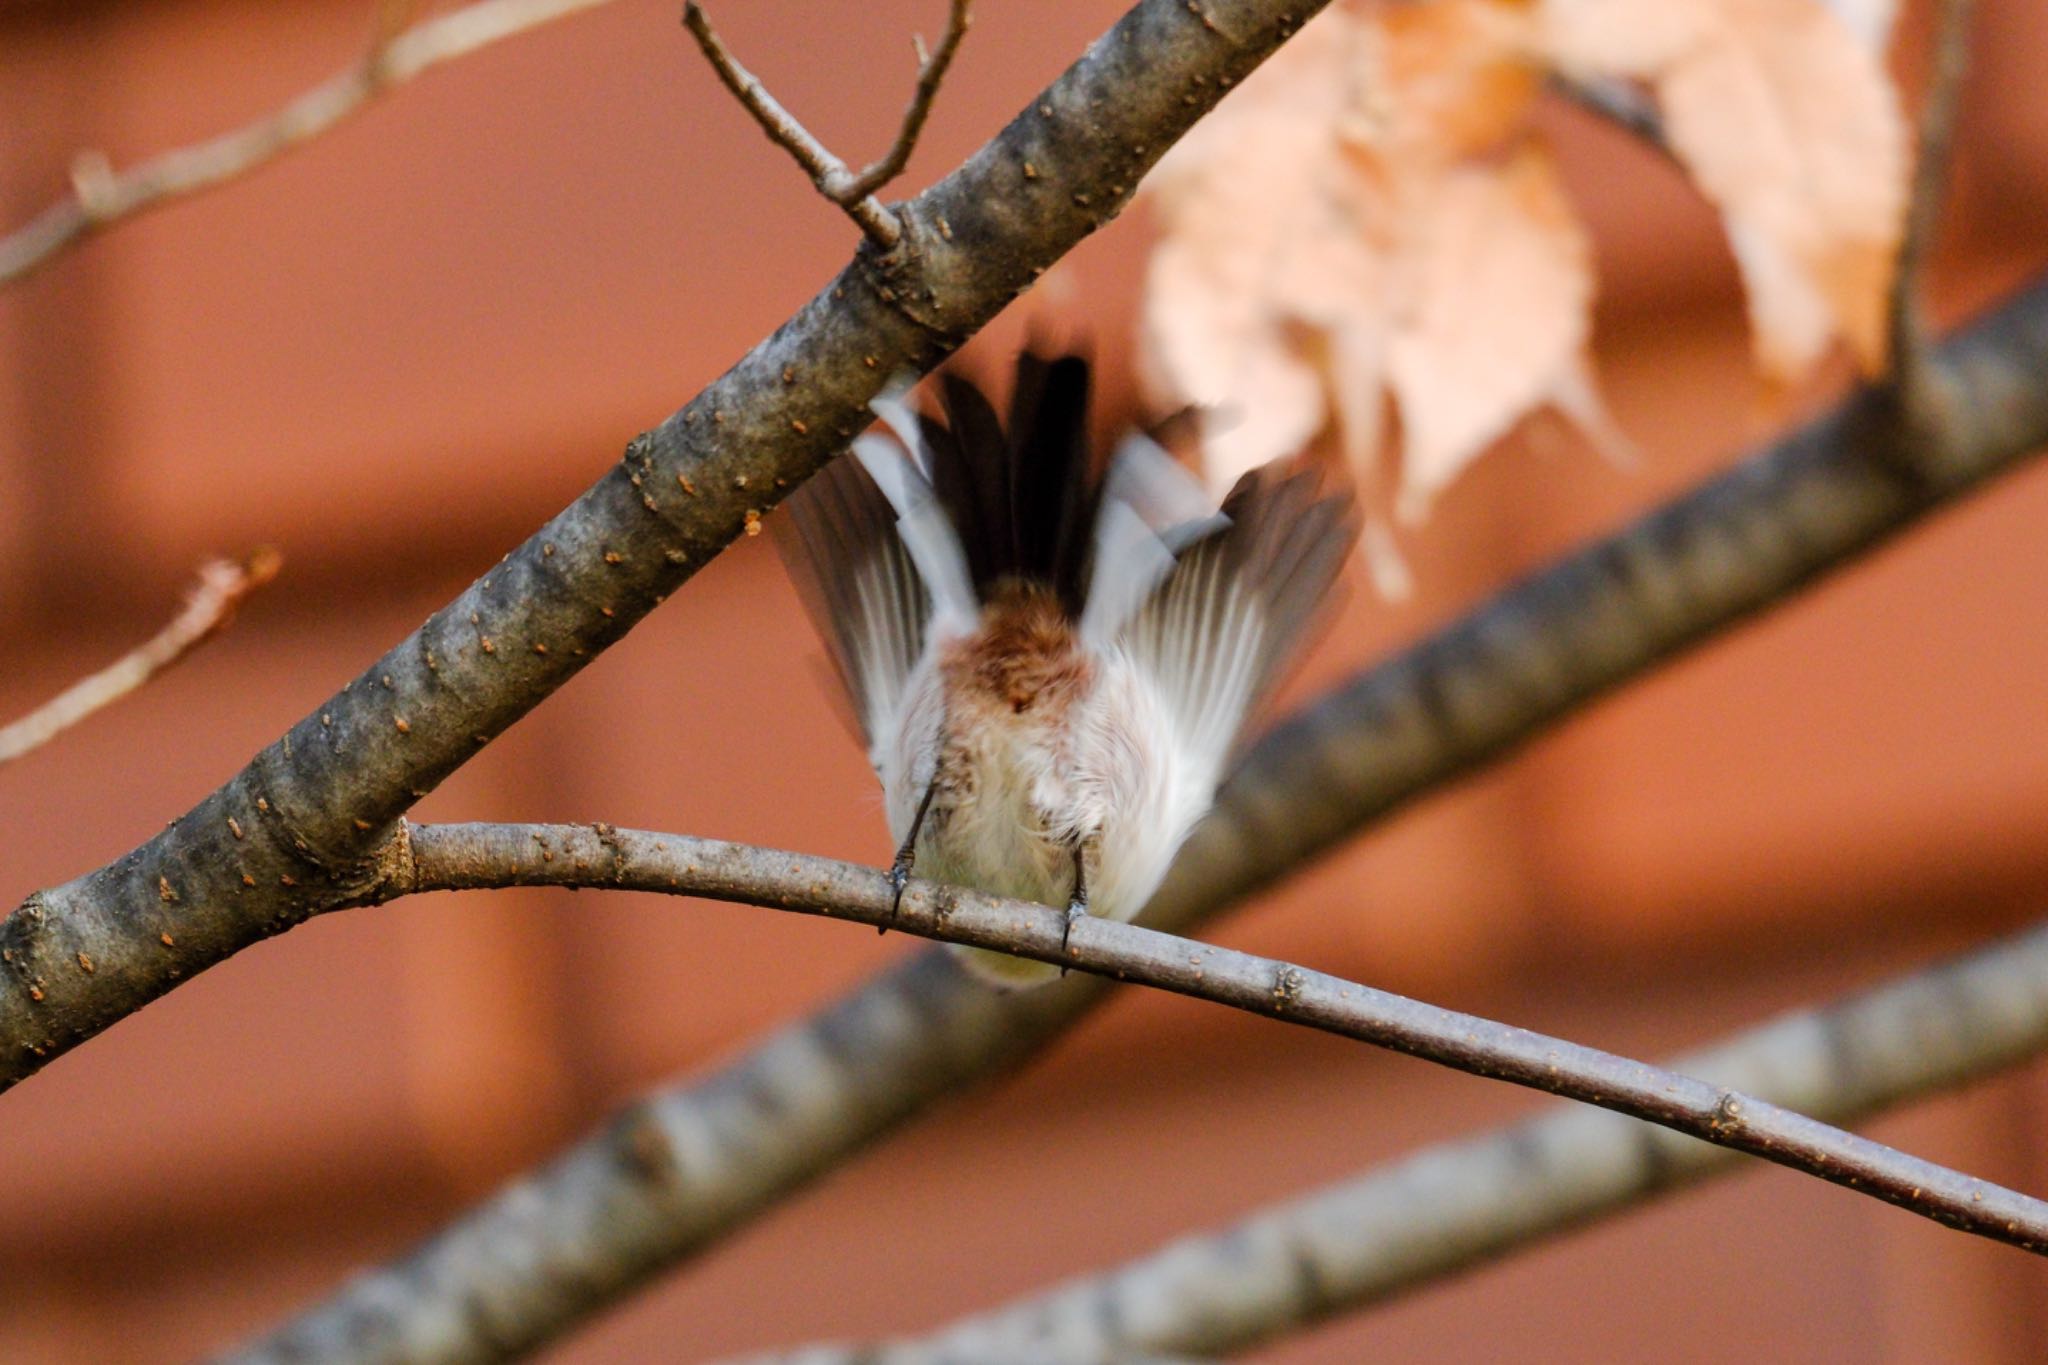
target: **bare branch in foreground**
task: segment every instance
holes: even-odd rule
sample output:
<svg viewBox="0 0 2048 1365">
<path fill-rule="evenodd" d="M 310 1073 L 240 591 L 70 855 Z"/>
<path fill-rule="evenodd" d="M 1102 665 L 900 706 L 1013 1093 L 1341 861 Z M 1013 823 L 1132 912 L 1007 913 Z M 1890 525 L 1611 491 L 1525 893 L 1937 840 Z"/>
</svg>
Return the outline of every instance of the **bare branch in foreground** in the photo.
<svg viewBox="0 0 2048 1365">
<path fill-rule="evenodd" d="M 137 689 L 228 625 L 245 596 L 272 580 L 283 562 L 276 550 L 265 548 L 241 562 L 214 559 L 200 566 L 197 583 L 179 614 L 156 635 L 104 669 L 81 680 L 24 717 L 0 728 L 0 766 L 19 758 L 104 707 Z"/>
<path fill-rule="evenodd" d="M 914 92 L 891 148 L 857 174 L 813 136 L 725 46 L 696 0 L 689 0 L 682 19 L 721 80 L 772 141 L 790 154 L 810 177 L 821 195 L 844 210 L 876 245 L 885 250 L 897 244 L 903 228 L 895 215 L 872 196 L 903 170 L 927 119 L 939 86 L 971 22 L 971 0 L 951 0 L 947 28 L 938 50 L 929 54 L 918 40 L 919 72 Z"/>
<path fill-rule="evenodd" d="M 2048 1254 L 2048 1204 L 1900 1153 L 1741 1091 L 1262 958 L 1111 921 L 1084 919 L 1067 936 L 1063 911 L 913 880 L 898 907 L 884 872 L 824 858 L 600 825 L 420 825 L 373 903 L 429 891 L 534 886 L 622 889 L 714 898 L 821 915 L 1022 955 L 1244 1009 L 1566 1097 L 1815 1175 L 1967 1231 Z M 1178 1245 L 1129 1269 L 947 1332 L 927 1346 L 802 1353 L 804 1365 L 1004 1359 L 1057 1341 L 1062 1361 L 1121 1360 L 1128 1352 L 1233 1350 L 1354 1303 L 1369 1254 L 1335 1236 L 1332 1214 L 1355 1211 L 1359 1197 L 1350 1187 L 1281 1208 L 1244 1228 Z M 1790 1061 L 1813 1099 L 1878 1099 L 1900 1084 L 1935 1085 L 1956 1075 L 2048 1041 L 2048 930 L 2036 930 L 2011 947 L 1869 994 L 1828 1012 L 1783 1020 L 1690 1063 L 1783 1089 Z M 1486 1159 L 1511 1165 L 1466 1187 L 1444 1179 L 1436 1152 L 1403 1164 L 1424 1186 L 1394 1196 L 1423 1255 L 1460 1263 L 1481 1253 L 1441 1228 L 1479 1198 L 1523 1209 L 1550 1194 L 1546 1163 L 1577 1178 L 1563 1189 L 1646 1192 L 1707 1166 L 1692 1146 L 1611 1121 L 1589 1133 L 1570 1110 L 1486 1143 Z M 379 1322 L 314 1314 L 233 1358 L 243 1363 L 354 1359 L 490 1359 L 535 1343 L 527 1323 L 548 1308 L 500 1287 L 489 1311 L 491 1350 L 442 1354 L 378 1332 Z M 727 1154 L 713 1125 L 668 1129 L 654 1101 L 606 1134 L 607 1165 L 656 1195 L 737 1161 L 736 1179 L 756 1179 L 746 1144 Z M 552 1188 L 590 1160 L 581 1158 L 521 1187 L 515 1232 L 571 1240 L 589 1257 L 571 1283 L 616 1272 L 605 1245 L 582 1235 L 628 1214 L 618 1203 L 557 1224 Z M 816 1107 L 826 1077 L 815 1054 L 747 1097 L 754 1108 Z M 405 1290 L 402 1267 L 358 1283 L 353 1293 L 374 1304 Z M 490 1242 L 480 1253 L 519 1268 L 533 1250 L 515 1237 Z M 899 1011 L 898 1027 L 927 1028 L 931 1020 Z M 429 1319 L 419 1329 L 438 1342 L 448 1323 Z M 1384 1207 L 1388 1195 L 1371 1189 L 1367 1207 Z"/>
<path fill-rule="evenodd" d="M 1065 1365 L 1105 1365 L 1144 1350 L 1234 1354 L 1290 1334 L 1317 1320 L 1354 1310 L 1739 1165 L 1733 1153 L 1596 1109 L 1570 1105 L 1488 1134 L 1417 1152 L 1345 1182 L 1271 1207 L 1225 1229 L 1181 1239 L 1136 1260 L 940 1330 L 919 1341 L 849 1350 L 819 1348 L 789 1357 L 813 1365 L 937 1365 L 937 1361 L 1057 1345 Z M 1670 1062 L 1670 1067 L 1842 1124 L 1979 1077 L 2048 1048 L 2048 924 L 1949 962 L 1906 975 L 1814 1010 L 1797 1011 Z"/>
<path fill-rule="evenodd" d="M 1517 584 L 1418 646 L 1335 689 L 1258 741 L 1182 854 L 1145 919 L 1173 930 L 1193 926 L 1341 842 L 1375 819 L 1507 750 L 1625 680 L 1779 599 L 1826 569 L 1845 563 L 2048 442 L 2048 280 L 1948 341 L 1937 355 L 1946 379 L 1972 400 L 1944 409 L 1941 440 L 1900 446 L 1896 406 L 1868 393 L 1695 490 Z M 1038 991 L 1002 996 L 966 978 L 940 949 L 918 955 L 763 1041 L 708 1077 L 692 1077 L 637 1102 L 596 1133 L 462 1215 L 403 1258 L 346 1286 L 283 1330 L 252 1359 L 441 1362 L 506 1359 L 550 1340 L 731 1231 L 945 1097 L 1017 1065 L 1073 1024 L 1105 994 L 1102 981 L 1081 975 Z"/>
<path fill-rule="evenodd" d="M 1909 420 L 1926 423 L 1933 419 L 1929 409 L 1942 400 L 1929 358 L 1932 345 L 1922 297 L 1924 264 L 1938 227 L 1952 153 L 1952 143 L 1968 61 L 1970 23 L 1975 0 L 1938 0 L 1932 69 L 1917 132 L 1910 194 L 1888 302 L 1889 345 L 1893 382 Z"/>
<path fill-rule="evenodd" d="M 1147 169 L 1228 89 L 1257 67 L 1323 0 L 1212 0 L 1197 14 L 1179 0 L 1141 0 L 962 167 L 894 210 L 905 232 L 889 253 L 867 244 L 790 319 L 670 418 L 631 441 L 624 455 L 558 515 L 200 802 L 130 854 L 30 897 L 0 924 L 0 1088 L 13 1085 L 64 1051 L 237 951 L 354 899 L 382 875 L 396 821 L 414 803 L 626 633 L 873 420 L 868 403 L 891 375 L 933 368 L 1071 248 L 1121 211 Z"/>
<path fill-rule="evenodd" d="M 460 824 L 413 826 L 391 878 L 365 901 L 378 904 L 417 892 L 535 886 L 624 889 L 705 897 L 896 928 L 921 937 L 999 951 L 1197 998 L 1354 1039 L 1461 1070 L 1606 1108 L 1837 1183 L 1962 1230 L 2048 1256 L 2048 1203 L 1904 1154 L 1758 1099 L 1572 1042 L 1427 1004 L 1304 968 L 1134 925 L 1088 916 L 1069 925 L 1064 910 L 913 879 L 898 908 L 888 877 L 881 871 L 830 859 L 709 839 L 599 825 Z"/>
<path fill-rule="evenodd" d="M 240 176 L 332 128 L 385 91 L 443 63 L 568 14 L 595 7 L 608 0 L 481 0 L 398 33 L 389 33 L 389 5 L 378 11 L 385 34 L 363 60 L 253 123 L 204 142 L 167 152 L 117 173 L 99 151 L 80 152 L 72 167 L 73 194 L 0 240 L 0 286 L 20 279 L 93 231 L 173 199 L 209 189 Z"/>
</svg>

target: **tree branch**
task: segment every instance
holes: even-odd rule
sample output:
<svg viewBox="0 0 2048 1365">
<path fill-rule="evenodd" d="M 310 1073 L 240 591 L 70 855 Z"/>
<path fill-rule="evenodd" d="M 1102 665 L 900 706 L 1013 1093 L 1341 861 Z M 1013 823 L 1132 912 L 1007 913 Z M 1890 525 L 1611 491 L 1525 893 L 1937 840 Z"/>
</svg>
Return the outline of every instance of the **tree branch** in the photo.
<svg viewBox="0 0 2048 1365">
<path fill-rule="evenodd" d="M 1385 813 L 1499 754 L 1655 663 L 1726 628 L 1919 519 L 2048 441 L 2048 280 L 1950 340 L 1936 356 L 1946 379 L 1971 398 L 1944 411 L 1953 439 L 1900 449 L 1892 433 L 1896 409 L 1868 392 L 1699 489 L 1505 591 L 1435 637 L 1328 694 L 1257 743 L 1181 856 L 1146 921 L 1183 930 L 1276 880 Z M 595 1135 L 458 1218 L 402 1260 L 348 1285 L 281 1336 L 308 1348 L 308 1359 L 409 1358 L 420 1362 L 498 1360 L 549 1340 L 749 1219 L 945 1096 L 1015 1066 L 1080 1019 L 1103 995 L 1103 982 L 1081 975 L 1037 991 L 1002 996 L 965 979 L 942 951 L 920 954 L 812 1016 L 776 1033 L 717 1073 L 666 1089 L 631 1106 Z"/>
<path fill-rule="evenodd" d="M 1357 1309 L 1739 1165 L 1733 1153 L 1598 1110 L 1572 1105 L 1475 1138 L 1426 1149 L 1341 1184 L 1271 1207 L 1225 1229 L 1176 1241 L 1147 1256 L 945 1328 L 920 1341 L 864 1348 L 850 1356 L 830 1350 L 804 1352 L 804 1365 L 936 1365 L 936 1360 L 1058 1345 L 1068 1365 L 1101 1365 L 1134 1350 L 1237 1353 L 1299 1330 L 1310 1322 Z M 1990 1073 L 2048 1047 L 2048 924 L 1964 957 L 1851 995 L 1818 1010 L 1797 1011 L 1670 1062 L 1671 1067 L 1842 1124 Z"/>
<path fill-rule="evenodd" d="M 0 1086 L 15 1083 L 55 1056 L 231 953 L 356 897 L 384 874 L 395 821 L 419 798 L 608 647 L 872 420 L 866 405 L 889 375 L 932 368 L 1078 241 L 1117 214 L 1156 157 L 1319 6 L 1320 0 L 1214 0 L 1195 13 L 1181 0 L 1143 0 L 964 166 L 896 210 L 904 235 L 890 253 L 870 244 L 798 314 L 674 416 L 630 443 L 623 460 L 540 531 L 183 817 L 127 857 L 30 898 L 0 925 Z"/>
<path fill-rule="evenodd" d="M 535 886 L 620 889 L 702 897 L 847 920 L 951 943 L 999 951 L 1191 997 L 1361 1041 L 1460 1070 L 1608 1109 L 1831 1181 L 1964 1231 L 2048 1256 L 2048 1203 L 1901 1153 L 1747 1095 L 1585 1046 L 1424 1003 L 1290 964 L 1102 918 L 1084 917 L 1070 926 L 1064 910 L 914 879 L 899 900 L 887 874 L 858 864 L 717 840 L 617 828 L 601 824 L 430 824 L 409 829 L 409 857 L 364 903 L 380 903 L 423 892 Z"/>
<path fill-rule="evenodd" d="M 1669 158 L 1673 156 L 1662 116 L 1653 98 L 1637 85 L 1621 79 L 1592 76 L 1577 76 L 1554 72 L 1549 76 L 1549 88 L 1573 103 L 1631 133 L 1651 148 Z"/>
<path fill-rule="evenodd" d="M 821 195 L 844 210 L 883 251 L 896 246 L 903 230 L 894 213 L 873 198 L 875 192 L 902 171 L 914 149 L 939 86 L 970 23 L 971 0 L 951 0 L 947 30 L 936 53 L 927 54 L 918 40 L 919 76 L 896 139 L 887 153 L 856 175 L 804 127 L 725 46 L 696 0 L 689 0 L 682 19 L 721 80 L 772 141 L 789 153 L 810 177 Z"/>
<path fill-rule="evenodd" d="M 608 0 L 479 0 L 465 7 L 394 33 L 389 6 L 380 10 L 380 36 L 364 59 L 257 121 L 212 139 L 164 153 L 118 173 L 98 151 L 81 151 L 72 163 L 72 194 L 0 240 L 0 286 L 19 280 L 91 233 L 152 207 L 226 183 L 329 130 L 385 92 L 443 63 L 564 16 L 602 4 Z"/>
<path fill-rule="evenodd" d="M 1132 925 L 1090 918 L 1068 929 L 1064 911 L 920 881 L 911 882 L 899 905 L 885 873 L 844 862 L 718 841 L 592 825 L 467 824 L 410 828 L 406 855 L 365 902 L 381 903 L 420 892 L 531 886 L 624 889 L 734 901 L 842 919 L 1066 965 L 1094 975 L 1147 985 L 1385 1047 L 1458 1069 L 1571 1098 L 1806 1172 L 1973 1233 L 2048 1255 L 2048 1204 L 1909 1156 L 1749 1095 L 1565 1041 L 1411 1000 L 1294 966 Z M 515 1354 L 546 1339 L 567 1295 L 493 1295 L 489 1352 L 429 1350 L 424 1340 L 348 1308 L 418 1299 L 453 1282 L 495 1277 L 510 1245 L 524 1258 L 546 1246 L 549 1284 L 608 1283 L 618 1272 L 619 1235 L 589 1235 L 622 1212 L 614 1201 L 575 1207 L 624 1172 L 649 1185 L 689 1181 L 693 1164 L 723 1165 L 705 1146 L 719 1130 L 688 1125 L 652 1102 L 521 1188 L 521 1241 L 463 1239 L 457 1262 L 445 1240 L 409 1261 L 352 1286 L 338 1306 L 309 1315 L 236 1357 L 245 1364 L 336 1359 L 470 1359 Z M 1104 1350 L 1208 1350 L 1215 1342 L 1117 1341 Z M 446 1332 L 438 1314 L 411 1320 L 413 1332 Z M 739 1180 L 758 1180 L 761 1171 L 741 1157 Z M 1043 1343 L 983 1341 L 989 1351 Z M 772 1091 L 753 1093 L 756 1105 L 776 1108 Z"/>
<path fill-rule="evenodd" d="M 1929 357 L 1932 347 L 1922 296 L 1925 262 L 1937 231 L 1951 159 L 1953 138 L 1968 61 L 1969 29 L 1975 0 L 1938 0 L 1931 75 L 1917 130 L 1913 173 L 1904 229 L 1892 278 L 1888 315 L 1892 381 L 1910 420 L 1926 423 L 1932 420 L 1932 408 L 1944 401 Z"/>
<path fill-rule="evenodd" d="M 0 728 L 0 766 L 22 757 L 109 704 L 133 692 L 230 624 L 243 598 L 274 578 L 283 561 L 274 549 L 262 549 L 243 562 L 212 560 L 200 566 L 197 582 L 180 613 L 159 632 L 108 667 L 81 680 L 30 713 Z"/>
<path fill-rule="evenodd" d="M 914 35 L 913 44 L 919 63 L 919 77 L 890 150 L 863 169 L 854 179 L 848 194 L 872 194 L 900 174 L 907 164 L 928 117 L 939 86 L 971 24 L 971 0 L 950 0 L 947 26 L 936 52 L 927 52 L 921 38 Z"/>
</svg>

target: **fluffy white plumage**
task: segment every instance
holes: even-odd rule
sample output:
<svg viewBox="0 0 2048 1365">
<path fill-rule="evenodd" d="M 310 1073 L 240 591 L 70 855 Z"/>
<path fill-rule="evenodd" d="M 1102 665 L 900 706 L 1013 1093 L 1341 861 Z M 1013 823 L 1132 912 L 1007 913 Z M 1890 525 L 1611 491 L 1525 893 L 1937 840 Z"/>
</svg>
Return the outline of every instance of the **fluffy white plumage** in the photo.
<svg viewBox="0 0 2048 1365">
<path fill-rule="evenodd" d="M 1246 477 L 1219 512 L 1195 480 L 1147 436 L 1128 436 L 1098 482 L 1085 453 L 1086 366 L 1024 357 L 1007 433 L 974 387 L 948 375 L 944 392 L 950 427 L 911 413 L 898 389 L 874 404 L 897 441 L 871 434 L 794 497 L 785 552 L 852 695 L 884 793 L 889 826 L 923 877 L 1127 920 L 1143 908 L 1212 798 L 1240 732 L 1332 579 L 1354 534 L 1348 497 L 1325 494 L 1311 475 L 1267 470 Z M 975 973 L 1013 987 L 1053 978 L 1057 968 L 1001 954 L 962 950 Z"/>
</svg>

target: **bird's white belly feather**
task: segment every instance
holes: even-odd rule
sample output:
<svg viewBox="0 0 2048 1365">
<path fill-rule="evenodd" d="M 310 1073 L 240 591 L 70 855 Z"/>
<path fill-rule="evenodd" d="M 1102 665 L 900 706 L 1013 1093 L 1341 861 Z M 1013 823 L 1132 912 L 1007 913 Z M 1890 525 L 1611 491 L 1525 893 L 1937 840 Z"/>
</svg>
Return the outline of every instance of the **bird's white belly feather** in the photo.
<svg viewBox="0 0 2048 1365">
<path fill-rule="evenodd" d="M 1181 843 L 1208 805 L 1210 791 L 1171 743 L 1171 732 L 1148 683 L 1120 657 L 1107 657 L 1092 694 L 1055 729 L 1023 720 L 1018 725 L 988 728 L 965 756 L 964 783 L 932 812 L 918 842 L 916 872 L 921 876 L 998 895 L 1064 908 L 1074 896 L 1075 849 L 1090 847 L 1086 889 L 1089 913 L 1114 920 L 1130 920 L 1156 891 Z M 986 978 L 1013 985 L 1044 981 L 1058 968 L 997 953 L 962 948 L 967 965 Z M 914 811 L 919 792 L 890 802 L 891 809 Z"/>
</svg>

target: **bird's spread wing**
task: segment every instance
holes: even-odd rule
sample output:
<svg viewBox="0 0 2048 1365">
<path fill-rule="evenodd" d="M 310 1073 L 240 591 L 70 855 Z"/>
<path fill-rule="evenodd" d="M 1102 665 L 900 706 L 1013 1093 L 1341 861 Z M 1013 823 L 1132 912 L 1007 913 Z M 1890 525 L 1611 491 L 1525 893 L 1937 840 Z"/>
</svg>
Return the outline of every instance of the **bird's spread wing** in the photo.
<svg viewBox="0 0 2048 1365">
<path fill-rule="evenodd" d="M 1088 590 L 1078 626 L 1083 644 L 1098 651 L 1111 647 L 1145 599 L 1173 569 L 1178 554 L 1192 544 L 1227 527 L 1227 519 L 1213 508 L 1199 482 L 1148 436 L 1133 432 L 1119 445 L 1102 484 L 1088 575 Z"/>
<path fill-rule="evenodd" d="M 895 532 L 896 513 L 859 460 L 843 457 L 832 462 L 787 501 L 785 513 L 771 521 L 789 573 L 830 652 L 869 748 L 890 732 L 909 675 L 922 651 L 930 599 L 902 539 Z"/>
<path fill-rule="evenodd" d="M 872 759 L 896 731 L 908 683 L 929 642 L 971 631 L 979 612 L 960 539 L 931 483 L 932 460 L 919 422 L 902 401 L 907 384 L 895 384 L 872 405 L 902 446 L 874 433 L 855 440 L 849 457 L 837 458 L 787 500 L 787 514 L 774 520 L 779 550 L 845 685 Z"/>
<path fill-rule="evenodd" d="M 1133 574 L 1165 552 L 1171 557 L 1115 631 L 1116 643 L 1151 683 L 1191 778 L 1207 792 L 1220 780 L 1246 720 L 1274 686 L 1357 536 L 1355 507 L 1348 492 L 1327 490 L 1314 472 L 1269 466 L 1245 474 L 1225 500 L 1218 520 L 1180 522 L 1157 532 L 1151 556 L 1132 556 L 1122 572 Z M 1091 588 L 1090 610 L 1097 590 L 1118 593 L 1128 590 L 1117 578 L 1105 538 Z"/>
</svg>

